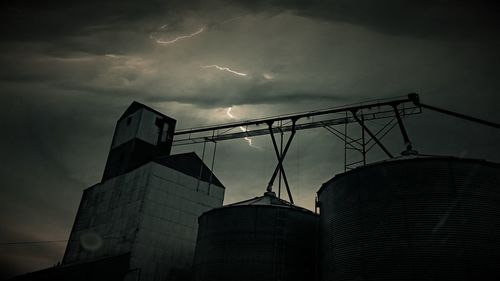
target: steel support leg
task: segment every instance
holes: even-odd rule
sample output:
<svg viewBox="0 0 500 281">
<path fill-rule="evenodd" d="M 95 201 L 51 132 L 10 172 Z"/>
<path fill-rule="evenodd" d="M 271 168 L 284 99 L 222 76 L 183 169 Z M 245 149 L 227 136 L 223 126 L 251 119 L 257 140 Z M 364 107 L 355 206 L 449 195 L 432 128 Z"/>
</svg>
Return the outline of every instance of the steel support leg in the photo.
<svg viewBox="0 0 500 281">
<path fill-rule="evenodd" d="M 393 109 L 397 120 L 399 125 L 400 130 L 404 140 L 405 146 L 407 151 L 411 151 L 412 149 L 412 144 L 409 138 L 403 122 L 400 115 L 397 105 L 393 105 Z"/>
<path fill-rule="evenodd" d="M 268 123 L 271 137 L 276 155 L 278 159 L 278 163 L 269 182 L 267 189 L 268 192 L 272 192 L 272 187 L 274 183 L 276 177 L 279 171 L 280 171 L 287 190 L 288 195 L 291 203 L 293 203 L 293 200 L 288 182 L 283 166 L 283 160 L 287 153 L 296 132 L 295 127 L 296 120 L 292 120 L 292 131 L 283 151 L 280 156 L 280 150 L 277 145 L 272 126 L 272 123 Z"/>
<path fill-rule="evenodd" d="M 357 117 L 356 112 L 357 111 L 351 111 L 353 117 L 363 129 L 363 130 L 367 132 L 370 136 L 379 146 L 390 158 L 394 158 L 393 156 L 374 134 L 369 130 L 361 120 Z"/>
</svg>

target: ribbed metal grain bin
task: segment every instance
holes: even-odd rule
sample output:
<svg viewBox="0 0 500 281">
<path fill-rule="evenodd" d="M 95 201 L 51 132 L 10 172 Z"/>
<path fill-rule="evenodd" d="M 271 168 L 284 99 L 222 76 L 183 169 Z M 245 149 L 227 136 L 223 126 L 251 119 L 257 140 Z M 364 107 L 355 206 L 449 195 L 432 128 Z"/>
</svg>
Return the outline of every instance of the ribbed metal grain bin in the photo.
<svg viewBox="0 0 500 281">
<path fill-rule="evenodd" d="M 194 281 L 269 281 L 273 280 L 289 281 L 315 280 L 317 273 L 317 241 L 319 217 L 311 211 L 293 205 L 276 197 L 269 192 L 262 196 L 246 201 L 211 210 L 200 216 L 198 235 L 194 264 Z"/>
<path fill-rule="evenodd" d="M 322 186 L 318 193 L 321 208 L 320 229 L 321 280 L 337 281 L 346 280 L 500 280 L 500 164 L 477 160 L 467 160 L 448 157 L 419 157 L 411 159 L 388 161 L 356 169 L 336 176 Z"/>
</svg>

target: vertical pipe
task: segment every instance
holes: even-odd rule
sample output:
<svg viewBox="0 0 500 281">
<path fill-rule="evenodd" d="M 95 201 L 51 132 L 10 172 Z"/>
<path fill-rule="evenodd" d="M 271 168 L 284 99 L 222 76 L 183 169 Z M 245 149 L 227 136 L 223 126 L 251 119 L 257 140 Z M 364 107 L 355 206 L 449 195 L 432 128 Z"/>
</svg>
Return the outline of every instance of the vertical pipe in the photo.
<svg viewBox="0 0 500 281">
<path fill-rule="evenodd" d="M 211 187 L 213 174 L 214 169 L 214 165 L 216 153 L 217 147 L 217 142 L 214 141 L 214 149 L 213 153 L 211 166 L 210 171 L 209 183 L 208 188 L 208 194 L 210 194 Z"/>
<path fill-rule="evenodd" d="M 366 166 L 366 151 L 365 134 L 365 130 L 362 128 L 362 152 L 363 166 Z M 364 126 L 364 116 L 362 112 L 361 113 L 361 117 L 362 127 L 365 127 Z"/>
<path fill-rule="evenodd" d="M 347 143 L 348 123 L 348 113 L 346 110 L 345 114 L 345 118 L 346 118 L 344 125 L 344 172 L 348 171 L 347 170 Z"/>
<path fill-rule="evenodd" d="M 278 198 L 282 198 L 280 196 L 281 192 L 281 188 L 282 174 L 282 170 L 280 169 L 279 173 L 279 177 L 278 194 Z M 280 138 L 280 157 L 283 157 L 283 131 L 281 131 Z"/>
<path fill-rule="evenodd" d="M 203 146 L 202 156 L 201 161 L 199 172 L 199 174 L 198 178 L 196 191 L 200 190 L 199 189 L 199 186 L 201 178 L 202 178 L 202 174 L 204 162 L 204 157 L 205 153 L 206 145 L 207 140 L 205 139 Z"/>
</svg>

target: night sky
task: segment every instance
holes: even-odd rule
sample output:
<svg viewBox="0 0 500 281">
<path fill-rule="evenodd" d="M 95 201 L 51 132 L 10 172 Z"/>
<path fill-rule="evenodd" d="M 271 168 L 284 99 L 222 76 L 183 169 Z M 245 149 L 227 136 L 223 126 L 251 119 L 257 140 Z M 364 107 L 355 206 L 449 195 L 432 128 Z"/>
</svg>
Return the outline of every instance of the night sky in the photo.
<svg viewBox="0 0 500 281">
<path fill-rule="evenodd" d="M 87 1 L 4 1 L 0 13 L 0 121 L 2 133 L 0 139 L 0 278 L 51 266 L 62 259 L 65 243 L 50 243 L 5 245 L 10 242 L 64 240 L 68 238 L 83 189 L 100 181 L 116 120 L 134 99 L 148 105 L 177 120 L 178 129 L 336 106 L 379 98 L 399 96 L 414 92 L 420 93 L 423 102 L 500 123 L 500 63 L 499 8 L 488 1 L 402 1 L 302 0 L 252 1 L 123 1 Z M 500 131 L 436 113 L 427 111 L 405 121 L 416 149 L 422 153 L 486 159 L 500 163 Z M 299 132 L 284 163 L 297 204 L 313 209 L 315 193 L 322 183 L 343 170 L 343 144 L 323 128 Z M 263 136 L 252 139 L 252 147 L 243 139 L 220 142 L 217 147 L 215 173 L 226 186 L 226 204 L 263 194 L 276 162 L 270 138 Z M 395 155 L 404 149 L 400 136 L 396 129 L 384 141 Z M 201 156 L 201 145 L 173 149 L 175 153 L 195 150 Z M 208 145 L 206 162 L 210 163 L 212 146 Z M 383 159 L 376 150 L 372 161 Z"/>
</svg>

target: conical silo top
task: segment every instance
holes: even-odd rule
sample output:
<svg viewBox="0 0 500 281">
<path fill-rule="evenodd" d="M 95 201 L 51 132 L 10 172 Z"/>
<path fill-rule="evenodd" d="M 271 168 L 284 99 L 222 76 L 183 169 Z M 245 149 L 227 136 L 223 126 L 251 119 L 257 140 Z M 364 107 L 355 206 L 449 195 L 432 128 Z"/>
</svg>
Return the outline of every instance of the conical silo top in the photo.
<svg viewBox="0 0 500 281">
<path fill-rule="evenodd" d="M 226 205 L 225 207 L 247 206 L 254 205 L 259 206 L 263 206 L 282 207 L 296 209 L 311 212 L 310 210 L 300 207 L 282 199 L 278 198 L 274 192 L 269 191 L 264 193 L 264 195 L 260 196 L 250 199 L 235 203 Z"/>
</svg>

